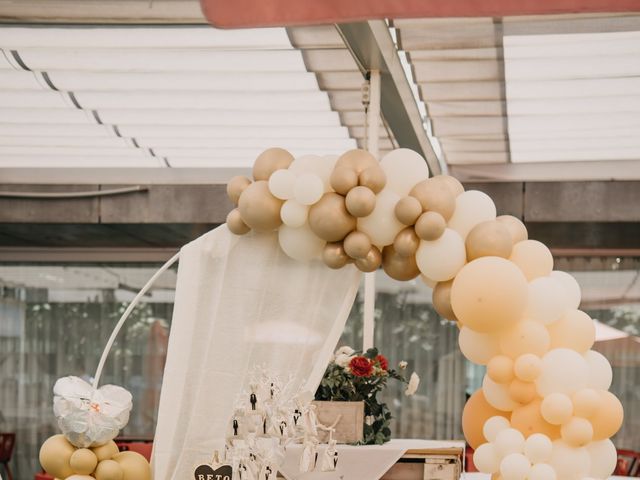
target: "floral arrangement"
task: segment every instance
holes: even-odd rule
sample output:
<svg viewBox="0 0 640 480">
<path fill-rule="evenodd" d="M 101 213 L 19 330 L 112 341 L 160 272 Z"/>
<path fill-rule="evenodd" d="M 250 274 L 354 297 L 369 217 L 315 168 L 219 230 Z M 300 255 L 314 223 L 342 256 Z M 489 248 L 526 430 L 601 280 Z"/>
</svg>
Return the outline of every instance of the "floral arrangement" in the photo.
<svg viewBox="0 0 640 480">
<path fill-rule="evenodd" d="M 388 442 L 391 437 L 390 423 L 392 416 L 388 406 L 376 397 L 386 386 L 388 379 L 392 378 L 407 384 L 405 394 L 409 396 L 415 394 L 420 380 L 418 375 L 414 372 L 407 381 L 403 373 L 407 366 L 407 362 L 403 361 L 398 364 L 398 370 L 390 369 L 388 359 L 375 348 L 370 348 L 365 353 L 357 352 L 352 347 L 344 346 L 336 351 L 315 394 L 315 399 L 322 401 L 364 401 L 365 419 L 363 444 L 382 444 Z"/>
</svg>

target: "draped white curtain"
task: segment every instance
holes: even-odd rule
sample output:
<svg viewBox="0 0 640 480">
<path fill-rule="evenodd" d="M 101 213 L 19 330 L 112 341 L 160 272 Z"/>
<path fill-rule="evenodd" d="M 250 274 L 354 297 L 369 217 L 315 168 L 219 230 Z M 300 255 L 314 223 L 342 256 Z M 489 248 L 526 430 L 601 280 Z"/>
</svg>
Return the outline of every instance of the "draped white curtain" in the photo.
<svg viewBox="0 0 640 480">
<path fill-rule="evenodd" d="M 352 265 L 338 271 L 329 269 L 319 261 L 302 263 L 291 260 L 280 250 L 276 233 L 235 237 L 223 225 L 185 246 L 181 251 L 174 311 L 154 445 L 154 480 L 191 479 L 195 466 L 210 460 L 214 451 L 223 447 L 226 430 L 237 397 L 252 366 L 263 365 L 284 379 L 293 374 L 296 384 L 315 391 L 343 328 L 358 289 L 360 274 Z"/>
</svg>

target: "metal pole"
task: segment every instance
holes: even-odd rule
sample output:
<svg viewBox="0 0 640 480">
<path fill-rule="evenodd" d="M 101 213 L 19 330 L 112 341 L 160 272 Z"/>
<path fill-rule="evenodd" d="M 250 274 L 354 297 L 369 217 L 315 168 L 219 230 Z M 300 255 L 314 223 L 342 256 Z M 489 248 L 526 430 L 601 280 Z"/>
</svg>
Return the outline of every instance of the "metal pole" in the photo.
<svg viewBox="0 0 640 480">
<path fill-rule="evenodd" d="M 379 138 L 380 118 L 380 73 L 377 69 L 370 72 L 369 105 L 367 112 L 367 149 L 374 157 L 379 158 L 379 147 L 378 142 Z M 375 293 L 375 272 L 365 274 L 364 297 L 363 338 L 363 352 L 374 346 L 374 331 Z"/>
</svg>

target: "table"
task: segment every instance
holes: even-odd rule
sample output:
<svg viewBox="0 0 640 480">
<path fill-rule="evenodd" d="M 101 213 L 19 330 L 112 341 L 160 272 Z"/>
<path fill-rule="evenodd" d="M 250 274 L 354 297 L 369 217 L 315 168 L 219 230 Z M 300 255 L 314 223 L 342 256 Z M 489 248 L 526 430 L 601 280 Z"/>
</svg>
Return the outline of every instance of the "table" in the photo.
<svg viewBox="0 0 640 480">
<path fill-rule="evenodd" d="M 491 476 L 487 474 L 479 473 L 464 473 L 462 477 L 462 480 L 490 480 Z M 611 480 L 620 480 L 629 479 L 633 477 L 612 476 L 608 478 Z"/>
</svg>

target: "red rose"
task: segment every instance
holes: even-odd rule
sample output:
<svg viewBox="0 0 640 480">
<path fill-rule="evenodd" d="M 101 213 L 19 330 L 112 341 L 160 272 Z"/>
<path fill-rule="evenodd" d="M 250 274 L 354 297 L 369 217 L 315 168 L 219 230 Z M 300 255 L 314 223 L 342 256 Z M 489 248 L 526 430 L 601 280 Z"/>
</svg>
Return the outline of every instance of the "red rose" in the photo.
<svg viewBox="0 0 640 480">
<path fill-rule="evenodd" d="M 373 368 L 373 366 L 370 360 L 362 356 L 358 356 L 353 358 L 352 358 L 349 364 L 349 367 L 352 373 L 356 376 L 363 377 L 367 377 L 371 375 Z"/>
<path fill-rule="evenodd" d="M 378 364 L 382 370 L 388 371 L 388 362 L 387 358 L 383 355 L 380 354 L 375 357 L 374 362 Z"/>
</svg>

